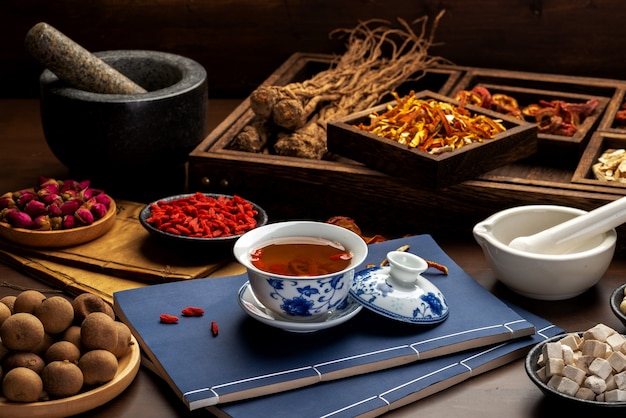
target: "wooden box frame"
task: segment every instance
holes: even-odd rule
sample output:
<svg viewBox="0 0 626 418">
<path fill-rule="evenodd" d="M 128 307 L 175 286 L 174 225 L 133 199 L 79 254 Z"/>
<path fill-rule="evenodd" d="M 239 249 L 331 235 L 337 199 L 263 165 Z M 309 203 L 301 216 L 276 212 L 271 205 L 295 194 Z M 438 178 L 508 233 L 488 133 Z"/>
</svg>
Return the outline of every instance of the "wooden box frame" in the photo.
<svg viewBox="0 0 626 418">
<path fill-rule="evenodd" d="M 369 168 L 352 160 L 312 161 L 297 158 L 240 152 L 224 149 L 224 144 L 245 126 L 252 116 L 249 99 L 245 99 L 223 122 L 218 125 L 190 155 L 188 167 L 188 188 L 192 190 L 243 195 L 268 210 L 270 222 L 286 219 L 322 219 L 338 215 L 353 217 L 364 231 L 374 233 L 385 231 L 389 238 L 414 233 L 429 233 L 435 236 L 471 234 L 472 225 L 499 210 L 526 204 L 556 204 L 590 210 L 623 196 L 624 189 L 572 182 L 572 177 L 579 161 L 543 161 L 532 157 L 494 169 L 477 177 L 443 189 L 429 189 Z M 498 79 L 498 83 L 521 87 L 546 89 L 546 83 L 560 82 L 566 92 L 612 97 L 606 111 L 616 107 L 626 81 L 556 75 L 548 75 L 481 68 L 451 67 L 440 70 L 449 72 L 459 82 L 446 91 L 437 92 L 450 96 L 463 84 L 463 79 L 478 72 Z M 301 71 L 304 61 L 328 62 L 328 56 L 312 54 L 295 54 L 268 77 L 264 84 L 284 83 Z M 618 232 L 618 245 L 625 247 L 626 231 Z"/>
</svg>

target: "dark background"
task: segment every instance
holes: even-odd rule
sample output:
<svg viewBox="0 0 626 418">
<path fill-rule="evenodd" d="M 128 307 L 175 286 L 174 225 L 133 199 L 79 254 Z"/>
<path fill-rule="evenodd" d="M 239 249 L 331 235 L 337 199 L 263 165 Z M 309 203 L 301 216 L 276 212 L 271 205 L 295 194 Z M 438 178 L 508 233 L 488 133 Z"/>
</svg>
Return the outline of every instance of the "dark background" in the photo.
<svg viewBox="0 0 626 418">
<path fill-rule="evenodd" d="M 447 0 L 315 0 L 3 0 L 0 9 L 0 38 L 2 42 L 0 58 L 0 97 L 38 97 L 38 78 L 42 68 L 24 50 L 23 41 L 28 30 L 40 20 L 49 23 L 92 52 L 116 49 L 148 49 L 172 52 L 197 60 L 207 69 L 210 97 L 245 97 L 294 52 L 343 53 L 345 40 L 328 36 L 336 28 L 352 28 L 361 20 L 379 18 L 394 21 L 399 17 L 409 21 L 425 15 L 433 17 L 444 8 L 446 12 L 436 32 L 436 40 L 443 45 L 431 48 L 431 54 L 445 57 L 456 65 L 619 79 L 626 78 L 626 43 L 624 39 L 625 8 L 622 0 Z"/>
</svg>

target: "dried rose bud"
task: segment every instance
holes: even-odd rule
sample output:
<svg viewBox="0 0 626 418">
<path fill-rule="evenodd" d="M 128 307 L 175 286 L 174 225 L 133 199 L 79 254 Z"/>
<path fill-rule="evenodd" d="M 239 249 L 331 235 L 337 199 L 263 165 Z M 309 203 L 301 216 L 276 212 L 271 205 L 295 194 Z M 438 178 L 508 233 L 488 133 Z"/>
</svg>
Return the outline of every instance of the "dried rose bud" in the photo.
<svg viewBox="0 0 626 418">
<path fill-rule="evenodd" d="M 33 218 L 45 214 L 47 211 L 46 205 L 42 202 L 37 200 L 31 200 L 24 206 L 23 211 L 25 212 Z"/>
<path fill-rule="evenodd" d="M 50 219 L 48 215 L 42 215 L 35 218 L 32 223 L 31 229 L 35 230 L 44 231 L 48 231 L 52 229 L 51 223 Z"/>
<path fill-rule="evenodd" d="M 76 186 L 76 190 L 78 191 L 86 189 L 90 187 L 90 180 L 83 180 L 79 182 L 78 183 Z"/>
<path fill-rule="evenodd" d="M 35 199 L 36 195 L 33 191 L 29 190 L 23 190 L 14 193 L 14 198 L 19 208 L 20 207 L 24 207 L 26 203 L 31 200 Z"/>
<path fill-rule="evenodd" d="M 78 194 L 76 190 L 62 190 L 60 194 L 64 200 L 68 200 L 76 198 Z"/>
<path fill-rule="evenodd" d="M 108 209 L 107 208 L 104 204 L 95 202 L 91 207 L 91 211 L 94 216 L 94 219 L 99 219 L 103 218 L 106 214 Z"/>
<path fill-rule="evenodd" d="M 96 201 L 96 202 L 104 204 L 107 208 L 110 207 L 111 201 L 111 199 L 104 193 L 100 193 L 94 197 Z"/>
<path fill-rule="evenodd" d="M 74 214 L 78 208 L 82 206 L 83 203 L 81 199 L 75 198 L 76 199 L 71 199 L 61 204 L 60 207 L 61 213 L 64 215 Z"/>
<path fill-rule="evenodd" d="M 98 195 L 103 194 L 103 190 L 89 187 L 84 189 L 78 194 L 86 201 Z"/>
<path fill-rule="evenodd" d="M 17 205 L 13 197 L 13 193 L 12 192 L 8 192 L 1 196 L 0 197 L 0 209 L 3 209 L 11 207 L 16 207 Z"/>
<path fill-rule="evenodd" d="M 60 216 L 49 216 L 51 228 L 53 230 L 59 230 L 63 228 L 63 218 Z"/>
<path fill-rule="evenodd" d="M 49 216 L 58 217 L 63 216 L 63 214 L 61 210 L 61 206 L 59 203 L 55 202 L 46 207 L 47 212 Z"/>
<path fill-rule="evenodd" d="M 5 213 L 5 219 L 11 226 L 19 228 L 29 228 L 32 226 L 33 220 L 27 213 L 21 212 L 15 209 L 14 210 L 10 210 Z"/>
<path fill-rule="evenodd" d="M 47 194 L 58 194 L 60 191 L 60 185 L 58 181 L 54 179 L 48 179 L 40 178 L 40 183 L 36 190 L 38 195 Z"/>
<path fill-rule="evenodd" d="M 69 191 L 71 192 L 75 192 L 78 188 L 78 181 L 70 179 L 66 180 L 64 180 L 60 190 L 61 194 Z"/>
<path fill-rule="evenodd" d="M 79 223 L 85 225 L 89 225 L 93 223 L 94 221 L 94 217 L 90 210 L 84 207 L 80 207 L 75 213 L 74 215 L 76 219 L 77 223 Z"/>
<path fill-rule="evenodd" d="M 76 226 L 76 221 L 74 215 L 67 215 L 63 217 L 62 226 L 63 229 L 70 229 Z"/>
<path fill-rule="evenodd" d="M 52 201 L 60 199 L 62 200 L 63 198 L 59 193 L 45 189 L 41 189 L 37 191 L 37 198 L 46 204 L 50 204 Z"/>
</svg>

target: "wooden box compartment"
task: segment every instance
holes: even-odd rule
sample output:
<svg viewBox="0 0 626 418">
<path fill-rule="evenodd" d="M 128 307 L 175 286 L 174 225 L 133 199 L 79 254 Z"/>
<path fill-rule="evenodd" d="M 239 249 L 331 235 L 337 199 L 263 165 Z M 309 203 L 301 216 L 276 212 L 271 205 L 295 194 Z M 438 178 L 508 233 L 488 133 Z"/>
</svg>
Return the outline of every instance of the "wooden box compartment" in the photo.
<svg viewBox="0 0 626 418">
<path fill-rule="evenodd" d="M 621 149 L 626 150 L 626 130 L 622 133 L 604 132 L 598 132 L 594 133 L 586 149 L 581 158 L 572 178 L 573 182 L 605 188 L 616 188 L 621 189 L 626 193 L 626 182 L 612 181 L 607 181 L 596 178 L 593 171 L 593 166 L 597 163 L 601 155 L 610 149 L 620 150 Z M 626 161 L 626 155 L 623 160 Z"/>
<path fill-rule="evenodd" d="M 467 72 L 453 89 L 452 98 L 461 90 L 470 90 L 478 86 L 485 87 L 492 94 L 500 93 L 509 95 L 518 101 L 520 108 L 536 103 L 540 100 L 562 100 L 569 103 L 584 103 L 594 98 L 598 101 L 598 105 L 594 112 L 582 123 L 575 134 L 571 136 L 558 135 L 538 132 L 538 154 L 543 156 L 565 158 L 577 161 L 584 149 L 594 129 L 598 127 L 607 106 L 618 93 L 617 85 L 609 80 L 564 76 L 560 75 L 542 74 L 482 69 L 475 69 Z"/>
<path fill-rule="evenodd" d="M 327 144 L 330 152 L 358 161 L 373 169 L 398 177 L 410 179 L 414 186 L 443 188 L 477 176 L 495 168 L 534 155 L 537 150 L 537 128 L 535 124 L 527 123 L 517 118 L 498 114 L 489 110 L 467 105 L 466 109 L 474 115 L 483 115 L 495 119 L 500 119 L 507 131 L 497 134 L 494 138 L 466 145 L 453 151 L 433 154 L 414 148 L 410 148 L 393 140 L 379 136 L 355 127 L 361 123 L 369 125 L 369 115 L 373 113 L 383 114 L 388 106 L 392 106 L 397 102 L 389 102 L 328 123 L 327 132 Z M 448 97 L 428 91 L 424 91 L 414 94 L 417 99 L 433 99 L 458 106 L 458 102 Z"/>
<path fill-rule="evenodd" d="M 611 102 L 605 111 L 605 115 L 596 130 L 604 132 L 610 132 L 618 134 L 626 134 L 626 120 L 618 122 L 616 118 L 619 111 L 626 111 L 626 83 L 619 88 L 615 98 Z"/>
</svg>

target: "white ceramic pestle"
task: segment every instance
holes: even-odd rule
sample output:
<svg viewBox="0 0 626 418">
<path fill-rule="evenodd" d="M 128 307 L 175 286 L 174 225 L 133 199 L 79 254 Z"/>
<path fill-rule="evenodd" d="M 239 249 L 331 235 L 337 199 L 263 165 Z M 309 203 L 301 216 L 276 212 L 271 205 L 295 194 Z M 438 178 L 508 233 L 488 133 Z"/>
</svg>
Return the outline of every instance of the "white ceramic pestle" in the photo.
<svg viewBox="0 0 626 418">
<path fill-rule="evenodd" d="M 509 242 L 509 247 L 519 250 L 542 254 L 563 254 L 574 252 L 584 241 L 608 231 L 626 222 L 626 196 L 557 225 L 529 236 L 518 237 Z"/>
</svg>

